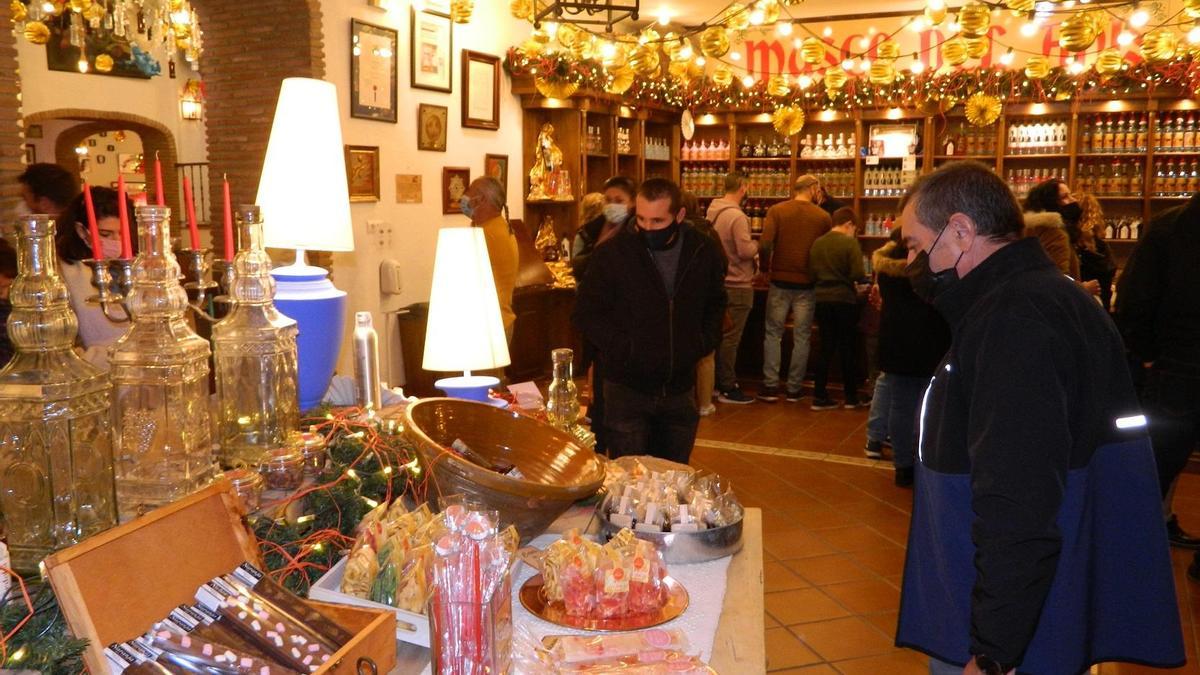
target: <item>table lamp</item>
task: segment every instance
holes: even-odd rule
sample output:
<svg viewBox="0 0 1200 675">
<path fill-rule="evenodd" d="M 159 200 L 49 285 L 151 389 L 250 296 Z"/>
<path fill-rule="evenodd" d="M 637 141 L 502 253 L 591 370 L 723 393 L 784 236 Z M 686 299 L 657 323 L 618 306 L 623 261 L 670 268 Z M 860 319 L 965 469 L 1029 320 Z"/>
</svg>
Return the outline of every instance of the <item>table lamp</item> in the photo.
<svg viewBox="0 0 1200 675">
<path fill-rule="evenodd" d="M 449 227 L 440 230 L 438 236 L 422 367 L 430 371 L 464 371 L 462 376 L 439 379 L 434 384 L 449 396 L 500 405 L 504 401 L 488 399 L 488 390 L 499 385 L 499 379 L 491 376 L 472 376 L 470 371 L 500 368 L 511 363 L 483 229 L 471 227 Z"/>
<path fill-rule="evenodd" d="M 311 250 L 338 252 L 354 251 L 354 242 L 336 87 L 326 81 L 303 78 L 283 79 L 256 199 L 264 218 L 264 240 L 267 247 L 295 249 L 295 263 L 271 271 L 277 284 L 275 303 L 278 310 L 298 322 L 299 401 L 301 410 L 311 410 L 321 402 L 332 378 L 343 340 L 347 294 L 333 286 L 325 269 L 307 264 L 305 252 Z"/>
</svg>

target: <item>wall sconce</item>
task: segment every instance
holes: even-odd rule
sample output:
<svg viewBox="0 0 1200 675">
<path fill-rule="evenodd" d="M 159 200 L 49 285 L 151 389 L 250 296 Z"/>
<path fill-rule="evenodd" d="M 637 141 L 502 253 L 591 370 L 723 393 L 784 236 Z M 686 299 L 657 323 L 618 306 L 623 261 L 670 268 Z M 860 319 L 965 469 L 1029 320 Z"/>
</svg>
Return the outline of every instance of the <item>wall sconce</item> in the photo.
<svg viewBox="0 0 1200 675">
<path fill-rule="evenodd" d="M 199 120 L 202 118 L 203 106 L 203 87 L 200 81 L 193 79 L 189 79 L 185 84 L 180 101 L 180 107 L 181 117 L 186 120 Z"/>
</svg>

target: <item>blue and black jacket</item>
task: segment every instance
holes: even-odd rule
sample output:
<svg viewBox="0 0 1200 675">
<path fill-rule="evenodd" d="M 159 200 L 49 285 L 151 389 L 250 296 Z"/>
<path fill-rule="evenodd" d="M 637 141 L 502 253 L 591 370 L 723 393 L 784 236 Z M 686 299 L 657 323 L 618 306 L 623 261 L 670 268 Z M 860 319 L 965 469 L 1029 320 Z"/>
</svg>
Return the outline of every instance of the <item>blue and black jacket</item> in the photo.
<svg viewBox="0 0 1200 675">
<path fill-rule="evenodd" d="M 1035 239 L 1023 239 L 1001 248 L 938 298 L 935 304 L 952 328 L 953 344 L 934 376 L 922 402 L 914 503 L 896 644 L 914 648 L 945 661 L 962 664 L 978 653 L 989 656 L 1006 668 L 1036 675 L 1075 675 L 1102 661 L 1124 661 L 1163 666 L 1181 666 L 1185 660 L 1154 460 L 1116 329 L 1097 303 L 1054 266 Z"/>
</svg>

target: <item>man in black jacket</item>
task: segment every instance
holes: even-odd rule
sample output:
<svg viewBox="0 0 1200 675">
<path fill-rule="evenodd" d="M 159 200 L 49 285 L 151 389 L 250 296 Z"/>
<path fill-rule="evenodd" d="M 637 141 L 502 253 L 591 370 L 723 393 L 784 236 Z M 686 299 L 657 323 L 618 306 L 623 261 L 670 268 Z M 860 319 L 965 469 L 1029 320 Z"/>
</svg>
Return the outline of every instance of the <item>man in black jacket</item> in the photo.
<svg viewBox="0 0 1200 675">
<path fill-rule="evenodd" d="M 1141 391 L 1155 451 L 1167 525 L 1172 544 L 1187 548 L 1200 548 L 1200 539 L 1187 535 L 1171 511 L 1171 498 L 1174 484 L 1200 440 L 1200 297 L 1196 263 L 1200 258 L 1200 193 L 1185 204 L 1168 210 L 1155 217 L 1133 252 L 1118 285 L 1116 312 L 1117 321 L 1133 359 L 1144 370 L 1145 380 Z M 1200 581 L 1200 562 L 1194 562 L 1188 574 Z"/>
<path fill-rule="evenodd" d="M 901 227 L 910 255 L 910 278 L 917 294 L 930 297 L 951 328 L 952 342 L 923 397 L 915 471 L 915 492 L 896 643 L 929 653 L 932 673 L 1081 673 L 1098 661 L 1128 661 L 1164 667 L 1181 666 L 1185 658 L 1152 452 L 1115 327 L 1094 300 L 1055 267 L 1035 239 L 1021 239 L 1022 214 L 1010 190 L 992 169 L 976 162 L 953 162 L 915 182 L 902 204 Z"/>
<path fill-rule="evenodd" d="M 714 350 L 719 342 L 726 302 L 724 283 L 725 262 L 716 242 L 685 225 L 680 189 L 667 179 L 655 178 L 643 183 L 636 198 L 636 231 L 622 231 L 593 252 L 586 274 L 579 286 L 573 321 L 587 339 L 597 346 L 604 359 L 605 424 L 610 456 L 649 454 L 684 463 L 689 460 L 699 418 L 693 393 L 697 361 Z"/>
</svg>

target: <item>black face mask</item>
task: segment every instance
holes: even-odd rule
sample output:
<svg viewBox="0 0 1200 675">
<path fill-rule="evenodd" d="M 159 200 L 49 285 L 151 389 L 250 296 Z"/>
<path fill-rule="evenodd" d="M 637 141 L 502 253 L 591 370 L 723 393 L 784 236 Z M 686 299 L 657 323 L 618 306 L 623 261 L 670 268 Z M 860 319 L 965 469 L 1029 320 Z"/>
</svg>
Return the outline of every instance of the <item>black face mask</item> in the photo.
<svg viewBox="0 0 1200 675">
<path fill-rule="evenodd" d="M 1065 224 L 1075 226 L 1080 221 L 1082 214 L 1081 206 L 1076 201 L 1068 204 L 1063 205 L 1059 208 L 1059 212 L 1063 219 Z"/>
<path fill-rule="evenodd" d="M 939 233 L 930 249 L 929 253 L 921 250 L 907 267 L 905 271 L 915 294 L 923 300 L 932 303 L 934 299 L 959 280 L 957 265 L 961 259 L 962 252 L 954 264 L 943 270 L 935 272 L 931 270 L 929 262 L 929 255 L 935 248 L 942 235 L 948 227 Z"/>
<path fill-rule="evenodd" d="M 659 251 L 667 249 L 673 245 L 680 230 L 680 223 L 674 220 L 668 227 L 657 230 L 646 230 L 639 226 L 637 228 L 639 234 L 647 248 L 653 251 Z"/>
</svg>

